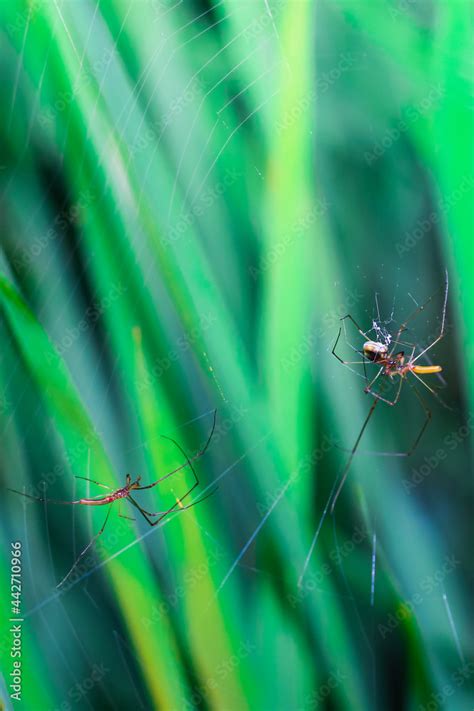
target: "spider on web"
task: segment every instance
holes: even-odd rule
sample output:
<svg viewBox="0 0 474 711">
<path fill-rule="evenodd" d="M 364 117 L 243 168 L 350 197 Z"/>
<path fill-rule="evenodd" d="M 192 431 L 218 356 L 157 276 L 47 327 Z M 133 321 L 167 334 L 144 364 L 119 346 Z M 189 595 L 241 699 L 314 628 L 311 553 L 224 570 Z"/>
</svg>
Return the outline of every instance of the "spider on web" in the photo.
<svg viewBox="0 0 474 711">
<path fill-rule="evenodd" d="M 360 441 L 379 401 L 393 407 L 398 403 L 404 383 L 408 383 L 426 415 L 422 426 L 410 448 L 403 452 L 376 452 L 375 454 L 390 456 L 410 456 L 416 449 L 431 419 L 432 414 L 416 385 L 412 380 L 414 378 L 447 408 L 447 406 L 435 390 L 423 380 L 422 375 L 440 374 L 442 367 L 434 364 L 422 365 L 417 362 L 422 358 L 429 359 L 427 354 L 445 336 L 447 302 L 449 283 L 447 271 L 445 275 L 444 296 L 439 334 L 425 347 L 401 339 L 402 334 L 408 330 L 408 324 L 425 309 L 439 291 L 433 294 L 413 311 L 401 324 L 393 337 L 386 327 L 393 322 L 393 313 L 388 321 L 382 322 L 379 317 L 377 321 L 373 321 L 370 329 L 364 332 L 350 313 L 342 318 L 345 333 L 345 323 L 348 319 L 355 327 L 360 335 L 365 339 L 361 349 L 357 349 L 346 340 L 351 348 L 361 356 L 361 360 L 347 361 L 340 357 L 336 351 L 342 331 L 341 325 L 331 353 L 345 366 L 363 365 L 365 385 L 364 392 L 374 398 L 368 414 L 361 428 L 346 464 L 337 481 L 340 482 L 332 498 L 330 512 L 334 511 L 335 505 L 347 477 L 353 458 L 357 451 Z M 385 396 L 386 383 L 390 386 L 398 377 L 398 383 L 393 400 Z M 376 369 L 374 377 L 369 377 L 366 369 L 373 365 Z M 375 340 L 371 339 L 369 335 L 374 330 Z M 397 350 L 400 346 L 406 350 Z"/>
<path fill-rule="evenodd" d="M 171 441 L 179 450 L 185 458 L 186 462 L 149 484 L 141 485 L 141 476 L 137 476 L 133 481 L 130 473 L 126 475 L 125 485 L 116 489 L 86 477 L 76 476 L 75 478 L 85 480 L 104 489 L 108 489 L 110 493 L 93 497 L 69 501 L 52 499 L 44 497 L 35 496 L 10 488 L 8 490 L 27 498 L 42 502 L 63 505 L 108 506 L 106 517 L 101 527 L 77 558 L 72 566 L 56 587 L 60 588 L 71 575 L 87 552 L 103 533 L 107 524 L 113 504 L 126 500 L 138 511 L 151 527 L 155 526 L 178 507 L 180 511 L 184 511 L 202 502 L 214 493 L 215 489 L 190 504 L 183 506 L 183 502 L 199 484 L 198 476 L 192 463 L 201 457 L 208 448 L 215 430 L 217 413 L 215 409 L 211 430 L 207 440 L 203 447 L 191 457 L 187 455 L 177 441 L 169 437 L 162 435 L 164 439 Z M 174 504 L 164 511 L 151 512 L 144 509 L 132 495 L 136 492 L 151 489 L 183 469 L 189 467 L 194 477 L 194 482 L 184 495 L 177 499 Z M 135 520 L 132 518 L 124 515 L 119 512 L 120 517 Z"/>
<path fill-rule="evenodd" d="M 372 395 L 373 401 L 349 455 L 348 459 L 340 474 L 335 480 L 315 532 L 298 581 L 298 586 L 301 586 L 312 554 L 328 511 L 332 514 L 349 472 L 353 459 L 357 452 L 359 444 L 378 403 L 383 402 L 393 408 L 399 401 L 403 386 L 406 381 L 426 415 L 422 426 L 410 448 L 403 452 L 371 452 L 376 455 L 407 457 L 414 452 L 431 419 L 432 414 L 414 381 L 418 381 L 446 408 L 450 409 L 431 386 L 426 383 L 421 376 L 435 374 L 440 378 L 442 367 L 431 362 L 429 352 L 446 334 L 446 316 L 449 282 L 447 271 L 445 277 L 443 305 L 439 332 L 427 346 L 421 346 L 415 342 L 401 340 L 402 334 L 410 330 L 408 325 L 421 313 L 434 298 L 438 290 L 412 312 L 400 325 L 393 336 L 388 327 L 394 322 L 393 312 L 388 320 L 382 322 L 376 298 L 378 319 L 372 321 L 372 326 L 364 331 L 350 313 L 341 318 L 342 323 L 331 352 L 339 362 L 365 380 L 364 393 Z M 340 357 L 336 351 L 343 328 L 347 343 L 359 356 L 359 360 L 347 361 Z M 361 349 L 357 348 L 348 341 L 345 324 L 349 320 L 364 339 Z M 398 378 L 394 399 L 390 399 L 384 395 Z M 363 365 L 363 374 L 353 369 L 353 365 Z M 369 377 L 367 369 L 376 368 L 375 375 Z M 421 359 L 428 361 L 428 365 L 422 365 L 417 362 Z"/>
</svg>

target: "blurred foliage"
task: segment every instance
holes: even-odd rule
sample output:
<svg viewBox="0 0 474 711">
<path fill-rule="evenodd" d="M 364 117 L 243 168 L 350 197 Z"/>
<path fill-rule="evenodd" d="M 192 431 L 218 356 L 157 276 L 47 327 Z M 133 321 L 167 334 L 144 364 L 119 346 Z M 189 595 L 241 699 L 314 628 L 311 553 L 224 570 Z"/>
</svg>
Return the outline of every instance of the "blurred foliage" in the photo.
<svg viewBox="0 0 474 711">
<path fill-rule="evenodd" d="M 1 140 L 0 413 L 2 432 L 2 693 L 6 709 L 18 703 L 11 699 L 10 565 L 12 541 L 22 543 L 22 705 L 26 709 L 401 709 L 472 709 L 472 618 L 468 611 L 473 569 L 470 557 L 473 390 L 467 384 L 473 364 L 473 245 L 472 16 L 468 2 L 413 0 L 370 2 L 206 0 L 7 0 L 1 3 Z M 450 410 L 424 390 L 433 421 L 410 458 L 369 455 L 367 451 L 407 451 L 423 424 L 423 411 L 407 384 L 398 407 L 377 407 L 333 515 L 325 519 L 311 557 L 307 557 L 332 486 L 358 434 L 369 406 L 361 378 L 330 355 L 341 317 L 349 312 L 365 331 L 377 320 L 391 334 L 417 306 L 434 297 L 410 324 L 407 339 L 427 346 L 440 331 L 445 269 L 450 275 L 446 336 L 428 355 L 443 366 L 443 381 L 430 376 Z M 197 464 L 200 497 L 219 483 L 218 492 L 193 508 L 168 517 L 157 528 L 112 513 L 104 532 L 60 591 L 55 586 L 104 522 L 105 508 L 44 506 L 7 491 L 7 486 L 66 501 L 102 490 L 74 476 L 86 476 L 111 487 L 123 486 L 127 471 L 150 482 L 183 462 L 182 453 L 161 434 L 174 438 L 191 455 L 206 441 L 216 407 L 219 421 L 210 448 Z M 192 484 L 192 472 L 184 470 L 140 497 L 148 511 L 171 505 Z M 344 358 L 361 348 L 362 336 L 348 323 Z"/>
</svg>

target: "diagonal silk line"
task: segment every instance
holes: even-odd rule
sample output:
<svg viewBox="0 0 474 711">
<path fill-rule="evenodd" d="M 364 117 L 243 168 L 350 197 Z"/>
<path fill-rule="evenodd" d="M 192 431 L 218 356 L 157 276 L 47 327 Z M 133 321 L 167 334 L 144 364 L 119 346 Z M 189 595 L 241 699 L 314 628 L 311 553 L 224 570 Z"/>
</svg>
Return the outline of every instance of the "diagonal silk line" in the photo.
<svg viewBox="0 0 474 711">
<path fill-rule="evenodd" d="M 465 658 L 463 653 L 459 636 L 454 620 L 449 602 L 446 593 L 443 588 L 442 598 L 446 609 L 449 624 L 451 629 L 458 654 L 463 667 L 466 663 Z"/>
<path fill-rule="evenodd" d="M 231 132 L 223 144 L 209 168 L 200 184 L 198 189 L 195 194 L 200 195 L 209 176 L 212 172 L 220 157 L 234 136 L 251 117 L 258 113 L 258 111 L 274 97 L 282 90 L 277 89 L 254 109 L 243 119 L 239 123 Z M 191 204 L 191 209 L 194 207 L 195 199 Z"/>
<path fill-rule="evenodd" d="M 328 509 L 333 497 L 336 487 L 340 480 L 340 474 L 335 479 L 324 509 L 312 540 L 311 544 L 304 562 L 303 568 L 297 583 L 298 587 L 301 587 L 314 549 L 318 539 L 322 526 L 327 514 Z"/>
<path fill-rule="evenodd" d="M 53 0 L 53 4 L 55 7 L 62 24 L 65 32 L 68 38 L 73 50 L 76 58 L 81 66 L 81 59 L 78 51 L 75 45 L 71 34 L 66 23 L 59 6 L 57 0 Z"/>
<path fill-rule="evenodd" d="M 48 604 L 61 596 L 70 590 L 83 580 L 87 578 L 101 568 L 117 557 L 173 520 L 176 515 L 182 515 L 182 512 L 177 511 L 175 515 L 168 518 L 161 524 L 152 528 L 142 535 L 138 537 L 108 558 L 102 561 L 72 584 L 64 591 L 59 590 L 54 593 L 40 602 L 24 615 L 25 619 L 31 616 Z M 231 471 L 271 434 L 270 431 L 262 437 L 251 448 L 228 467 L 210 484 L 200 493 L 200 497 L 216 485 L 216 483 Z"/>
<path fill-rule="evenodd" d="M 204 413 L 184 422 L 176 427 L 176 430 L 182 429 L 186 426 L 205 417 L 214 412 L 215 408 L 212 408 Z M 135 451 L 144 447 L 151 442 L 153 442 L 161 438 L 164 435 L 158 434 L 157 435 L 141 442 L 140 444 L 125 451 L 125 454 Z"/>
<path fill-rule="evenodd" d="M 290 484 L 295 479 L 291 477 L 279 495 L 265 515 L 260 523 L 257 527 L 252 535 L 243 547 L 220 584 L 215 594 L 216 598 L 232 573 L 245 553 L 256 537 L 275 508 L 286 492 Z"/>
<path fill-rule="evenodd" d="M 376 532 L 374 529 L 373 538 L 372 558 L 371 573 L 371 584 L 370 599 L 370 603 L 372 607 L 374 606 L 375 592 L 376 563 L 377 537 Z"/>
<path fill-rule="evenodd" d="M 26 44 L 31 18 L 31 13 L 29 12 L 23 35 L 21 49 L 18 57 L 18 61 L 15 74 L 15 80 L 12 97 L 9 113 L 9 117 L 7 127 L 7 132 L 10 133 L 14 112 L 20 78 L 24 57 Z"/>
</svg>

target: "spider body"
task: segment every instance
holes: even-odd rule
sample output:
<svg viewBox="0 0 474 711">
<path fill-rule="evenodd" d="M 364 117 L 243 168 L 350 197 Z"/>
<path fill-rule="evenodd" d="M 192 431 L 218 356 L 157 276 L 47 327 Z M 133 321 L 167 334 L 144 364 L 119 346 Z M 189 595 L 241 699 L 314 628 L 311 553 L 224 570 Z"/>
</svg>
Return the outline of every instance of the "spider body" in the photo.
<svg viewBox="0 0 474 711">
<path fill-rule="evenodd" d="M 442 367 L 437 365 L 423 366 L 415 365 L 413 358 L 413 353 L 405 365 L 405 352 L 401 351 L 395 354 L 389 354 L 387 345 L 376 341 L 366 341 L 363 346 L 363 355 L 370 361 L 383 367 L 383 374 L 393 378 L 396 374 L 403 378 L 410 372 L 421 374 L 430 374 L 442 372 Z M 370 391 L 366 387 L 365 392 Z"/>
<path fill-rule="evenodd" d="M 366 341 L 363 346 L 363 350 L 365 357 L 369 360 L 373 362 L 378 362 L 386 356 L 388 352 L 388 348 L 387 345 L 376 341 Z"/>
<path fill-rule="evenodd" d="M 61 587 L 76 568 L 80 561 L 104 530 L 108 520 L 112 506 L 117 501 L 125 499 L 140 513 L 150 526 L 155 526 L 164 518 L 176 510 L 179 505 L 181 511 L 186 510 L 203 501 L 214 493 L 215 489 L 189 504 L 183 506 L 183 502 L 200 483 L 192 463 L 201 457 L 207 449 L 211 441 L 215 428 L 217 411 L 214 411 L 213 423 L 210 434 L 204 446 L 193 456 L 189 457 L 175 440 L 169 437 L 163 437 L 175 444 L 185 458 L 185 463 L 181 465 L 149 484 L 140 485 L 141 476 L 137 476 L 134 480 L 127 474 L 124 486 L 111 491 L 108 494 L 68 501 L 35 496 L 13 489 L 8 489 L 24 497 L 42 502 L 64 505 L 109 506 L 105 520 L 101 528 L 83 550 L 69 571 L 60 582 L 57 587 Z M 191 486 L 175 503 L 165 510 L 151 512 L 144 509 L 132 495 L 131 492 L 152 489 L 160 483 L 185 468 L 189 467 L 194 477 L 194 482 Z M 85 477 L 77 476 L 78 479 L 83 479 L 103 488 L 110 490 L 110 487 L 99 482 Z M 119 516 L 123 518 L 131 518 L 119 512 Z"/>
<path fill-rule="evenodd" d="M 140 487 L 141 476 L 138 476 L 136 480 L 132 481 L 130 474 L 126 474 L 126 482 L 125 486 L 116 490 L 111 494 L 96 498 L 84 498 L 70 503 L 76 504 L 75 503 L 93 506 L 98 506 L 110 504 L 119 499 L 129 498 L 131 490 L 139 489 Z"/>
<path fill-rule="evenodd" d="M 373 327 L 377 335 L 386 336 L 385 340 L 371 340 L 367 332 L 363 331 L 350 313 L 343 317 L 341 321 L 348 319 L 365 339 L 361 350 L 352 347 L 363 359 L 355 361 L 346 361 L 337 354 L 336 350 L 342 332 L 340 328 L 331 353 L 344 365 L 352 370 L 351 366 L 359 364 L 364 365 L 364 378 L 366 382 L 364 392 L 373 396 L 373 402 L 350 454 L 349 459 L 340 476 L 340 482 L 335 492 L 331 497 L 331 514 L 334 510 L 334 507 L 344 483 L 364 432 L 378 402 L 381 401 L 392 407 L 398 403 L 403 383 L 407 381 L 425 414 L 425 420 L 415 440 L 406 452 L 380 452 L 381 455 L 410 456 L 415 450 L 431 419 L 431 413 L 411 378 L 405 377 L 410 374 L 446 407 L 436 391 L 419 376 L 440 373 L 443 367 L 437 365 L 419 365 L 418 361 L 428 353 L 445 335 L 445 327 L 449 280 L 446 271 L 443 306 L 439 335 L 427 346 L 421 347 L 414 343 L 409 343 L 399 340 L 411 321 L 426 308 L 433 298 L 434 294 L 408 316 L 398 329 L 394 337 L 377 326 Z M 374 387 L 380 376 L 387 376 L 392 380 L 397 375 L 401 377 L 393 400 L 385 396 L 382 390 Z M 376 365 L 377 373 L 370 379 L 366 372 L 366 365 Z M 404 351 L 395 352 L 396 345 L 403 345 L 412 348 L 407 358 Z"/>
<path fill-rule="evenodd" d="M 444 407 L 448 407 L 433 388 L 419 376 L 440 373 L 443 367 L 437 365 L 417 365 L 420 358 L 428 358 L 427 354 L 446 334 L 445 327 L 449 282 L 446 271 L 444 294 L 440 328 L 438 335 L 432 342 L 424 346 L 400 340 L 402 334 L 408 330 L 408 324 L 427 307 L 434 297 L 434 293 L 402 322 L 394 336 L 373 320 L 371 329 L 364 331 L 349 313 L 342 317 L 342 323 L 331 352 L 339 362 L 365 380 L 364 393 L 372 395 L 373 401 L 353 446 L 349 451 L 348 460 L 334 483 L 326 505 L 312 541 L 299 582 L 300 586 L 327 512 L 332 515 L 337 501 L 346 480 L 354 457 L 358 452 L 359 444 L 379 401 L 393 407 L 398 403 L 403 384 L 407 383 L 424 412 L 425 418 L 420 430 L 408 450 L 391 452 L 368 452 L 375 455 L 385 456 L 408 457 L 415 451 L 431 419 L 432 415 L 414 381 L 415 379 L 435 397 Z M 336 352 L 343 327 L 347 343 L 345 320 L 349 320 L 364 339 L 362 349 L 357 348 L 348 343 L 351 348 L 359 356 L 359 360 L 345 360 Z M 386 375 L 391 382 L 396 375 L 400 376 L 393 400 L 385 396 L 386 389 L 374 387 L 376 383 L 387 382 L 378 379 Z M 365 366 L 375 366 L 377 373 L 370 379 Z M 407 358 L 404 351 L 394 351 L 400 345 L 411 349 Z M 364 373 L 353 370 L 352 365 L 363 365 Z M 377 340 L 371 340 L 369 335 L 372 330 Z M 380 321 L 377 297 L 376 296 L 377 309 Z"/>
</svg>

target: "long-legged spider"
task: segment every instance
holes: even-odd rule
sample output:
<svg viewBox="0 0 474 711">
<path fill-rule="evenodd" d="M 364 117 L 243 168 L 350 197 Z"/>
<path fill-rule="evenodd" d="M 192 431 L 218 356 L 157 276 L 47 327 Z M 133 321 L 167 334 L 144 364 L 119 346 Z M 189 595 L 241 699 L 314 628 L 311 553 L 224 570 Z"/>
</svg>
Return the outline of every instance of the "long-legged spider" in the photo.
<svg viewBox="0 0 474 711">
<path fill-rule="evenodd" d="M 375 452 L 374 454 L 393 456 L 409 456 L 414 452 L 432 417 L 431 413 L 415 384 L 408 379 L 409 374 L 413 376 L 444 405 L 440 397 L 420 376 L 440 373 L 443 368 L 439 365 L 420 365 L 416 362 L 428 353 L 445 335 L 446 314 L 449 282 L 446 271 L 444 297 L 440 331 L 436 338 L 426 347 L 420 348 L 417 344 L 399 340 L 402 333 L 407 330 L 409 322 L 424 310 L 438 292 L 432 295 L 412 312 L 399 327 L 393 340 L 390 336 L 382 340 L 371 340 L 367 332 L 363 331 L 353 317 L 349 314 L 341 318 L 342 322 L 349 318 L 365 341 L 361 351 L 357 351 L 362 356 L 362 360 L 352 361 L 345 361 L 335 352 L 343 329 L 340 328 L 331 353 L 345 366 L 363 364 L 366 383 L 364 392 L 373 396 L 374 399 L 350 454 L 349 458 L 339 477 L 340 482 L 331 500 L 330 512 L 333 513 L 335 505 L 349 472 L 352 461 L 357 451 L 361 439 L 379 401 L 384 402 L 390 406 L 394 406 L 398 403 L 404 382 L 408 382 L 411 388 L 425 413 L 425 418 L 421 428 L 410 448 L 404 452 Z M 379 379 L 388 378 L 391 383 L 398 375 L 399 383 L 392 401 L 380 391 L 373 388 Z M 378 365 L 378 371 L 372 379 L 367 378 L 366 365 Z M 399 345 L 407 347 L 411 350 L 407 359 L 404 350 L 395 352 Z M 417 347 L 421 351 L 416 353 Z"/>
<path fill-rule="evenodd" d="M 148 485 L 141 485 L 141 476 L 137 476 L 135 480 L 127 473 L 124 486 L 113 490 L 112 488 L 99 482 L 86 477 L 76 476 L 75 478 L 86 480 L 102 488 L 110 490 L 108 494 L 68 501 L 35 496 L 13 489 L 8 490 L 27 498 L 42 502 L 63 505 L 109 506 L 103 525 L 82 551 L 71 568 L 56 587 L 61 587 L 71 575 L 87 552 L 104 532 L 113 504 L 117 501 L 127 500 L 133 507 L 137 509 L 150 526 L 155 526 L 178 507 L 182 511 L 190 508 L 203 501 L 214 493 L 215 489 L 190 504 L 183 506 L 182 502 L 188 497 L 199 484 L 199 479 L 192 463 L 205 453 L 211 441 L 215 429 L 217 411 L 214 411 L 212 428 L 205 444 L 198 452 L 191 457 L 187 455 L 177 441 L 169 437 L 162 435 L 164 439 L 171 441 L 180 451 L 187 460 L 183 464 Z M 131 494 L 134 492 L 151 489 L 189 465 L 194 477 L 194 482 L 184 495 L 177 499 L 175 503 L 164 511 L 151 512 L 144 509 Z M 119 510 L 119 515 L 123 518 L 132 518 L 122 515 Z"/>
</svg>

